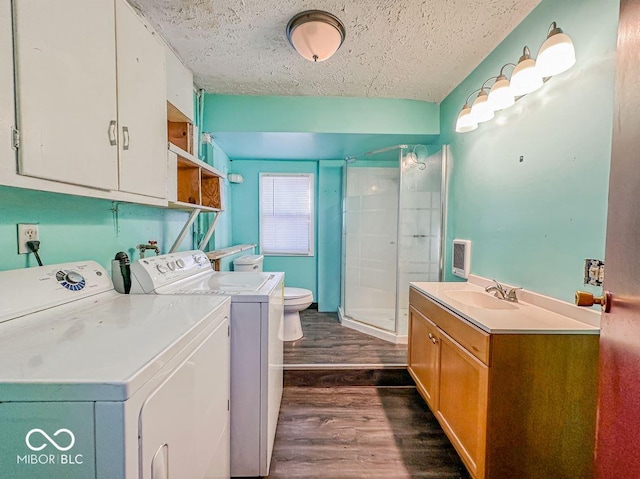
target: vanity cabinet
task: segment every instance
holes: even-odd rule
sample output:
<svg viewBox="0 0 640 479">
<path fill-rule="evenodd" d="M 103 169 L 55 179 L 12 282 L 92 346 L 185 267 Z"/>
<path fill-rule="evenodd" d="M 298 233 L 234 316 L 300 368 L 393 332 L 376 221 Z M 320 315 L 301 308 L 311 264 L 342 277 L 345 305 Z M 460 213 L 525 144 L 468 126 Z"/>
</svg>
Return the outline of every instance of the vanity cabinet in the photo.
<svg viewBox="0 0 640 479">
<path fill-rule="evenodd" d="M 413 287 L 410 291 L 408 367 L 418 389 L 456 449 L 474 479 L 537 479 L 541 478 L 568 479 L 593 477 L 593 460 L 597 383 L 598 334 L 561 334 L 508 332 L 504 333 L 487 332 L 440 305 Z"/>
<path fill-rule="evenodd" d="M 124 0 L 68 0 L 64 2 L 44 2 L 36 0 L 14 0 L 14 11 L 17 120 L 20 137 L 18 172 L 23 175 L 104 190 L 115 190 L 161 198 L 166 195 L 166 100 L 164 46 Z"/>
</svg>

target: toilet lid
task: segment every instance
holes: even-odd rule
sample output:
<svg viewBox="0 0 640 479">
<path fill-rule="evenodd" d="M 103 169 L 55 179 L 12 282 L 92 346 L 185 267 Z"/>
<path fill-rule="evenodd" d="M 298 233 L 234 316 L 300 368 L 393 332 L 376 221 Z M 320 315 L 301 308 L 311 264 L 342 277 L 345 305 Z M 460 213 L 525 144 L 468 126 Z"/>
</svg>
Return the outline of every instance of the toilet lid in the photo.
<svg viewBox="0 0 640 479">
<path fill-rule="evenodd" d="M 304 297 L 309 295 L 313 295 L 311 291 L 307 289 L 290 287 L 284 287 L 284 299 L 296 299 Z"/>
</svg>

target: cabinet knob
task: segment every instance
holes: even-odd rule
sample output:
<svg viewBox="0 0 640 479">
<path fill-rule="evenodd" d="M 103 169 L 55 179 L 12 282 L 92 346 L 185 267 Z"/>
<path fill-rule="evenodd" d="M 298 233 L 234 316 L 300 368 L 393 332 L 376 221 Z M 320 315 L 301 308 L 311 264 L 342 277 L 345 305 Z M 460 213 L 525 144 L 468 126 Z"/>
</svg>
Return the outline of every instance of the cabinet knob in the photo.
<svg viewBox="0 0 640 479">
<path fill-rule="evenodd" d="M 609 291 L 605 291 L 602 296 L 597 297 L 591 293 L 583 291 L 576 291 L 575 296 L 575 304 L 578 306 L 582 306 L 589 307 L 595 304 L 601 305 L 602 311 L 606 313 L 610 312 L 611 302 L 611 294 Z"/>
<path fill-rule="evenodd" d="M 428 336 L 432 343 L 435 344 L 437 343 L 437 338 L 431 333 L 429 333 Z"/>
</svg>

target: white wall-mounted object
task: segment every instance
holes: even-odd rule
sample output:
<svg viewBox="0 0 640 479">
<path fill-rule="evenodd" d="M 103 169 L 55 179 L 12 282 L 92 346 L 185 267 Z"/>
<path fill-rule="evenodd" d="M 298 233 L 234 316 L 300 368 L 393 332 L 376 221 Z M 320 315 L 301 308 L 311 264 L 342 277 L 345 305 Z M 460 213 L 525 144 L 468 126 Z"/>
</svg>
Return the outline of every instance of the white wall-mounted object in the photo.
<svg viewBox="0 0 640 479">
<path fill-rule="evenodd" d="M 102 0 L 91 2 L 72 0 L 63 5 L 16 0 L 14 5 L 15 55 L 18 130 L 21 138 L 19 153 L 19 173 L 27 176 L 104 190 L 119 191 L 163 199 L 166 189 L 166 95 L 164 57 L 164 47 L 152 31 L 124 0 Z"/>
<path fill-rule="evenodd" d="M 193 76 L 192 73 L 182 62 L 170 47 L 165 45 L 167 90 L 167 101 L 185 117 L 181 120 L 194 122 Z M 181 121 L 178 119 L 170 119 L 170 121 Z"/>
<path fill-rule="evenodd" d="M 238 184 L 243 183 L 244 179 L 244 177 L 240 174 L 232 173 L 228 175 L 228 179 L 230 183 L 233 183 Z"/>
<path fill-rule="evenodd" d="M 11 164 L 15 167 L 16 152 L 13 148 L 13 134 L 12 129 L 15 122 L 14 99 L 12 37 L 11 16 L 11 7 L 10 2 L 3 2 L 0 6 L 0 85 L 3 85 L 0 89 L 0 165 L 5 164 Z"/>
<path fill-rule="evenodd" d="M 454 239 L 452 253 L 452 273 L 457 276 L 467 279 L 470 273 L 471 255 L 471 241 L 467 240 Z"/>
</svg>

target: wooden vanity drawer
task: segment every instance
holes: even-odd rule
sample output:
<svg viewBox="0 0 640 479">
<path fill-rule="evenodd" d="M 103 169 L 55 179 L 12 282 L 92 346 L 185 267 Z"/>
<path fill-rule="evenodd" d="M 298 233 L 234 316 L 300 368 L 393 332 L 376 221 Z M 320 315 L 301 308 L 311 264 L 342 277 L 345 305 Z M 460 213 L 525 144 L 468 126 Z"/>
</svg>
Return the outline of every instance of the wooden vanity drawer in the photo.
<svg viewBox="0 0 640 479">
<path fill-rule="evenodd" d="M 455 316 L 440 306 L 412 287 L 410 290 L 410 304 L 428 318 L 453 339 L 461 345 L 477 358 L 485 364 L 489 366 L 490 335 L 476 327 L 466 321 Z"/>
</svg>

